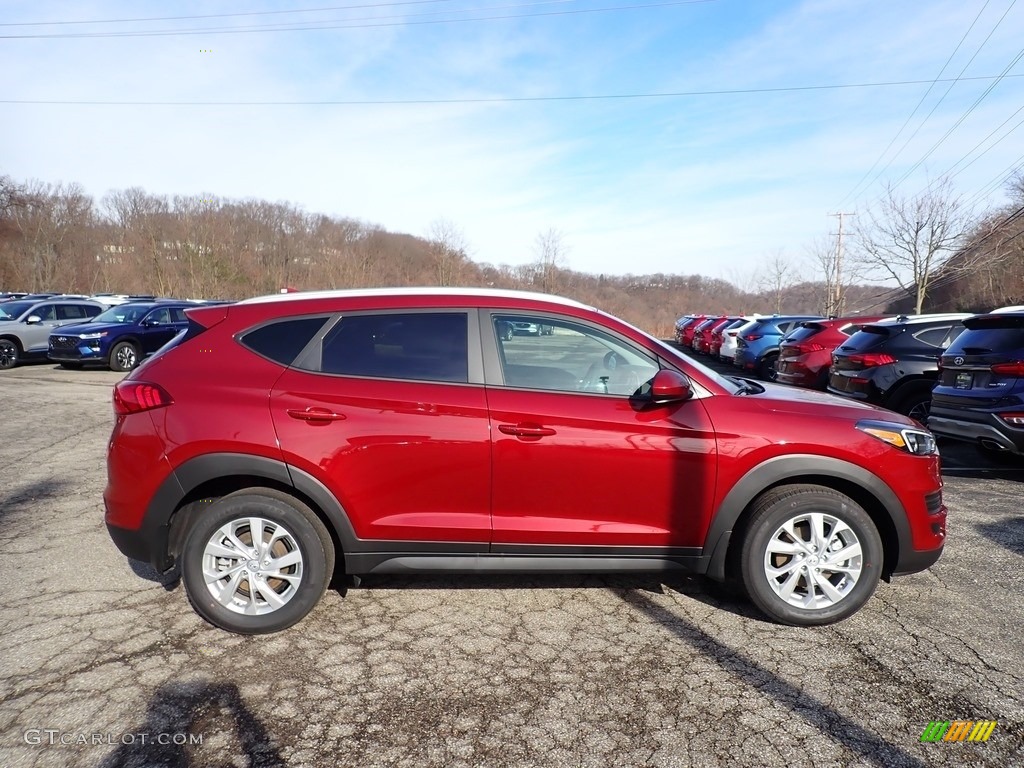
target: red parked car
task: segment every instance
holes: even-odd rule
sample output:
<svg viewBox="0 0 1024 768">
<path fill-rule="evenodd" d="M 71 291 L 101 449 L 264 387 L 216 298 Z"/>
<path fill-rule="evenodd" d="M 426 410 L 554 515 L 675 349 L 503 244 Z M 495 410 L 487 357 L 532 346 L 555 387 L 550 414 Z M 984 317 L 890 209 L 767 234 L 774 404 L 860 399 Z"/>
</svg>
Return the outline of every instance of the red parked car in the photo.
<svg viewBox="0 0 1024 768">
<path fill-rule="evenodd" d="M 804 321 L 781 340 L 777 365 L 777 382 L 827 391 L 833 351 L 864 326 L 880 320 L 881 316 L 852 317 L 824 320 L 812 320 Z"/>
<path fill-rule="evenodd" d="M 711 337 L 714 331 L 727 322 L 728 316 L 721 315 L 711 318 L 695 331 L 692 345 L 695 352 L 706 355 L 710 353 Z"/>
<path fill-rule="evenodd" d="M 188 310 L 189 328 L 114 387 L 116 421 L 107 454 L 106 525 L 119 550 L 164 572 L 178 564 L 187 596 L 197 613 L 220 628 L 244 634 L 274 632 L 298 623 L 317 603 L 333 576 L 421 572 L 475 573 L 688 571 L 741 582 L 756 605 L 774 620 L 795 625 L 823 625 L 851 616 L 870 598 L 880 578 L 927 569 L 943 550 L 946 517 L 938 456 L 931 434 L 904 416 L 855 401 L 721 376 L 624 322 L 574 301 L 513 292 L 458 289 L 391 289 L 281 295 Z M 507 334 L 514 322 L 550 326 L 552 335 Z"/>
<path fill-rule="evenodd" d="M 679 342 L 683 347 L 692 348 L 692 343 L 695 332 L 699 326 L 703 324 L 708 318 L 706 315 L 696 315 L 693 320 L 682 329 L 680 336 Z"/>
<path fill-rule="evenodd" d="M 726 318 L 715 326 L 710 334 L 707 354 L 716 359 L 718 359 L 723 341 L 725 331 L 739 324 L 743 318 L 739 316 L 731 316 Z"/>
</svg>

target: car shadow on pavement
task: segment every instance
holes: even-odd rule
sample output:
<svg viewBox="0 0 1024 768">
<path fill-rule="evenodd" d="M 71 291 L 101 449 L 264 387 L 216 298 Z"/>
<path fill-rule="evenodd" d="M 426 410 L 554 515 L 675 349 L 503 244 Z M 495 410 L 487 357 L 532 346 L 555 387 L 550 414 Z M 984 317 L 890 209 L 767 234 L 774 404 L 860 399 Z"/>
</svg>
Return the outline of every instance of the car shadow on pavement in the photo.
<svg viewBox="0 0 1024 768">
<path fill-rule="evenodd" d="M 180 573 L 177 567 L 163 574 L 157 571 L 151 564 L 129 558 L 126 558 L 133 572 L 139 577 L 149 581 L 157 582 L 168 592 L 174 591 L 178 586 L 181 580 Z"/>
<path fill-rule="evenodd" d="M 211 765 L 231 765 L 244 764 L 252 768 L 283 768 L 285 763 L 267 730 L 247 707 L 235 683 L 214 683 L 199 680 L 191 682 L 172 682 L 161 687 L 152 695 L 145 722 L 138 726 L 128 728 L 123 735 L 121 745 L 100 764 L 98 768 L 187 768 Z"/>
<path fill-rule="evenodd" d="M 863 764 L 871 764 L 886 768 L 925 768 L 925 763 L 855 722 L 835 709 L 703 631 L 684 617 L 673 613 L 640 592 L 626 591 L 616 593 L 627 605 L 645 614 L 691 647 L 703 657 L 711 660 L 746 685 L 761 692 L 819 731 L 826 738 L 836 742 L 859 756 Z"/>
<path fill-rule="evenodd" d="M 1017 516 L 974 526 L 980 533 L 1001 546 L 1019 555 L 1024 555 L 1024 517 Z"/>
<path fill-rule="evenodd" d="M 12 487 L 0 495 L 0 522 L 18 507 L 27 505 L 43 499 L 57 498 L 62 495 L 67 482 L 53 478 L 33 483 L 23 487 L 17 488 Z"/>
</svg>

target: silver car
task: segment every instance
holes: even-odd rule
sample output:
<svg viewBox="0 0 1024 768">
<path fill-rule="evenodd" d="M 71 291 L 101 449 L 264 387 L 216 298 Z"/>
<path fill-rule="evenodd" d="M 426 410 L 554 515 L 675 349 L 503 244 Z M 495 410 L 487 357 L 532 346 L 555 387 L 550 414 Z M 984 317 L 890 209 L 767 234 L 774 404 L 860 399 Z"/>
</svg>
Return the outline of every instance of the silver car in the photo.
<svg viewBox="0 0 1024 768">
<path fill-rule="evenodd" d="M 24 360 L 35 358 L 46 359 L 48 351 L 48 338 L 53 329 L 63 325 L 87 322 L 106 308 L 99 302 L 87 300 L 52 298 L 43 300 L 17 300 L 0 303 L 0 370 L 13 368 Z"/>
</svg>

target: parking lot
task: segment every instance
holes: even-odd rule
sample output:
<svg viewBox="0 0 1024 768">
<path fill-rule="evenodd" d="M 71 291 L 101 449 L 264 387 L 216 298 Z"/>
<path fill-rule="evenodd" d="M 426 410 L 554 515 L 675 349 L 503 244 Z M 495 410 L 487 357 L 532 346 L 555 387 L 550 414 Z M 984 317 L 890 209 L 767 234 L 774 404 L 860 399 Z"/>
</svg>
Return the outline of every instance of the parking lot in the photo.
<svg viewBox="0 0 1024 768">
<path fill-rule="evenodd" d="M 330 592 L 304 623 L 276 636 L 240 637 L 212 629 L 189 608 L 179 585 L 118 554 L 103 527 L 104 450 L 113 422 L 109 389 L 122 376 L 108 371 L 66 371 L 46 364 L 20 367 L 0 375 L 0 581 L 7 590 L 2 609 L 5 649 L 0 661 L 0 766 L 18 766 L 759 766 L 1024 766 L 1024 507 L 1024 469 L 984 464 L 970 446 L 943 445 L 949 525 L 947 551 L 932 570 L 883 584 L 863 611 L 839 625 L 805 630 L 769 624 L 746 602 L 701 579 L 649 577 L 374 577 L 357 588 Z M 988 742 L 921 743 L 929 721 L 996 720 Z"/>
</svg>

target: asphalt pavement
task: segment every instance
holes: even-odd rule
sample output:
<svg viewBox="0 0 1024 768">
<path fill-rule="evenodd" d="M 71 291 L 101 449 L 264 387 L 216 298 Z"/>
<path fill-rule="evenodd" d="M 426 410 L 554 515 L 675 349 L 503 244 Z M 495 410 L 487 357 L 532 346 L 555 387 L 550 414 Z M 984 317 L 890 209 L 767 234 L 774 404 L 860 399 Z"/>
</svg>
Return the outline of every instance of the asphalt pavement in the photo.
<svg viewBox="0 0 1024 768">
<path fill-rule="evenodd" d="M 417 766 L 615 766 L 752 766 L 1024 766 L 1024 566 L 1023 470 L 981 463 L 970 447 L 942 448 L 947 462 L 945 495 L 950 511 L 947 551 L 930 571 L 883 583 L 863 611 L 841 624 L 811 630 L 766 622 L 749 603 L 702 579 L 652 576 L 474 577 L 367 578 L 359 588 L 331 591 L 307 619 L 284 634 L 246 638 L 215 630 L 191 611 L 178 583 L 118 554 L 102 525 L 103 456 L 113 421 L 109 391 L 121 375 L 100 371 L 64 371 L 45 364 L 0 373 L 0 579 L 6 591 L 0 612 L 6 649 L 0 656 L 0 767 L 37 766 Z M 921 742 L 929 722 L 996 721 L 986 742 Z"/>
</svg>

